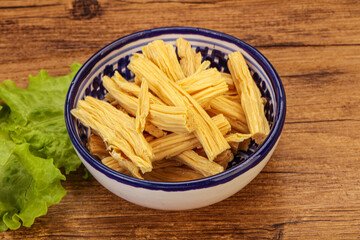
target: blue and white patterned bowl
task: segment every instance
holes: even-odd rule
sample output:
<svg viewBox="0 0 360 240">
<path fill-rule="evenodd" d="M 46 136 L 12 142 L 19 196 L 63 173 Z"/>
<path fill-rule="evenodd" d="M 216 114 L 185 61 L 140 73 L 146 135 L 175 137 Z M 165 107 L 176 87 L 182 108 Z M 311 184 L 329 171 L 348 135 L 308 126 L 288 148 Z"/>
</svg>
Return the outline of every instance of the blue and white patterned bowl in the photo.
<svg viewBox="0 0 360 240">
<path fill-rule="evenodd" d="M 82 67 L 73 80 L 68 91 L 65 106 L 65 117 L 67 129 L 71 140 L 78 155 L 87 169 L 105 187 L 115 194 L 133 203 L 151 208 L 169 210 L 177 210 L 197 208 L 209 205 L 221 201 L 239 191 L 258 175 L 270 158 L 279 140 L 285 118 L 286 107 L 284 90 L 278 74 L 267 59 L 257 50 L 253 47 L 234 37 L 218 32 L 204 29 L 179 27 L 151 29 L 139 32 L 121 38 L 111 43 L 93 55 Z M 143 180 L 124 175 L 109 168 L 93 157 L 86 148 L 86 141 L 90 133 L 88 129 L 81 125 L 70 113 L 71 109 L 75 108 L 79 100 L 89 95 L 103 100 L 106 91 L 102 85 L 101 76 L 106 75 L 112 76 L 116 69 L 128 80 L 134 77 L 127 67 L 130 58 L 135 52 L 140 52 L 142 47 L 155 40 L 160 39 L 173 43 L 179 36 L 189 41 L 196 51 L 200 51 L 204 59 L 211 61 L 211 67 L 215 67 L 222 71 L 228 72 L 227 63 L 227 54 L 236 51 L 241 51 L 262 94 L 268 100 L 265 108 L 266 116 L 270 123 L 271 131 L 268 137 L 260 147 L 252 143 L 249 151 L 238 153 L 225 171 L 213 176 L 191 181 L 181 182 L 159 182 Z"/>
</svg>

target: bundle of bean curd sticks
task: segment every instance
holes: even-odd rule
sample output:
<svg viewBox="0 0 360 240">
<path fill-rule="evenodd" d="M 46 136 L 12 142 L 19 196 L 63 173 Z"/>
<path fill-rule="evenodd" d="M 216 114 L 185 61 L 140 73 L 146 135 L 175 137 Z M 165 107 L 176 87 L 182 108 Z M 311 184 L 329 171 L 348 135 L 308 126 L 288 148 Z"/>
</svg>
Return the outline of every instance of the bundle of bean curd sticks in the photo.
<svg viewBox="0 0 360 240">
<path fill-rule="evenodd" d="M 175 41 L 176 51 L 172 43 L 166 44 L 161 40 L 153 41 L 143 48 L 141 54 L 137 53 L 132 56 L 128 67 L 135 75 L 134 81 L 127 81 L 116 71 L 113 77 L 103 76 L 102 81 L 108 92 L 103 101 L 87 95 L 71 112 L 81 123 L 92 130 L 87 146 L 91 154 L 101 160 L 103 164 L 121 173 L 142 179 L 157 181 L 186 181 L 210 176 L 224 171 L 238 150 L 248 150 L 251 138 L 260 145 L 271 131 L 264 113 L 264 100 L 250 73 L 244 58 L 240 52 L 235 52 L 228 55 L 228 67 L 231 74 L 219 72 L 216 68 L 209 68 L 210 61 L 201 61 L 201 54 L 194 51 L 188 41 L 180 38 Z"/>
</svg>

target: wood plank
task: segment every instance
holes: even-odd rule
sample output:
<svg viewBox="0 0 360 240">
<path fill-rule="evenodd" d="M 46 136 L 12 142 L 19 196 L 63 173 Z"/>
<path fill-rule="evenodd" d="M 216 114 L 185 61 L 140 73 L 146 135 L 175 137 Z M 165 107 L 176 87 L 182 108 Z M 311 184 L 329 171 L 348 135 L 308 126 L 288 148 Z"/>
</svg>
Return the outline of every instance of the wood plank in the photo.
<svg viewBox="0 0 360 240">
<path fill-rule="evenodd" d="M 114 0 L 32 0 L 28 1 L 12 0 L 1 0 L 0 7 L 0 81 L 10 78 L 16 81 L 18 86 L 25 87 L 28 83 L 27 74 L 35 75 L 42 67 L 55 76 L 67 74 L 71 63 L 75 61 L 83 63 L 95 52 L 107 44 L 122 36 L 149 28 L 179 25 L 212 29 L 230 34 L 241 39 L 258 48 L 271 62 L 279 73 L 285 87 L 287 99 L 287 117 L 282 136 L 274 155 L 262 172 L 247 186 L 237 194 L 219 203 L 200 209 L 185 211 L 159 211 L 137 206 L 113 195 L 92 178 L 84 181 L 82 170 L 69 175 L 63 185 L 68 193 L 60 203 L 50 207 L 47 214 L 37 219 L 31 228 L 22 227 L 18 230 L 0 233 L 0 239 L 218 239 L 360 239 L 360 137 L 360 80 L 359 64 L 360 60 L 360 4 L 356 1 L 317 1 L 301 0 L 289 2 L 285 1 L 183 0 Z"/>
</svg>

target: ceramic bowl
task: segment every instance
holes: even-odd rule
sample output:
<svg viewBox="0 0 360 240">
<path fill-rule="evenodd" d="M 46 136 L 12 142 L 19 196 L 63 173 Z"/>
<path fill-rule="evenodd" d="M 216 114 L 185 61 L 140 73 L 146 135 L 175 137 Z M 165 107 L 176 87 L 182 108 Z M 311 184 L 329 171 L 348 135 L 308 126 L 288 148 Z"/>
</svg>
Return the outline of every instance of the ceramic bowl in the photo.
<svg viewBox="0 0 360 240">
<path fill-rule="evenodd" d="M 272 65 L 258 50 L 242 41 L 226 34 L 210 30 L 196 28 L 174 27 L 145 30 L 123 37 L 107 45 L 92 56 L 82 67 L 76 75 L 69 88 L 65 105 L 65 121 L 70 138 L 76 151 L 82 162 L 92 175 L 106 188 L 122 198 L 139 205 L 155 209 L 172 210 L 180 210 L 198 208 L 213 204 L 223 200 L 236 193 L 256 177 L 270 159 L 278 142 L 284 123 L 286 110 L 284 89 L 279 77 Z M 173 43 L 180 37 L 188 40 L 196 51 L 200 51 L 204 60 L 211 60 L 211 67 L 215 67 L 222 71 L 228 72 L 227 63 L 227 54 L 236 51 L 241 51 L 245 58 L 254 79 L 267 103 L 265 107 L 265 113 L 271 127 L 271 132 L 262 145 L 258 146 L 253 142 L 247 152 L 239 151 L 224 172 L 213 176 L 191 181 L 181 182 L 159 182 L 143 180 L 124 175 L 111 169 L 104 165 L 90 154 L 85 146 L 90 131 L 77 121 L 69 112 L 77 106 L 78 101 L 89 95 L 103 100 L 106 91 L 102 85 L 101 76 L 106 75 L 112 76 L 116 69 L 128 80 L 135 76 L 126 68 L 132 54 L 141 51 L 142 47 L 155 40 L 160 39 L 167 43 Z"/>
</svg>

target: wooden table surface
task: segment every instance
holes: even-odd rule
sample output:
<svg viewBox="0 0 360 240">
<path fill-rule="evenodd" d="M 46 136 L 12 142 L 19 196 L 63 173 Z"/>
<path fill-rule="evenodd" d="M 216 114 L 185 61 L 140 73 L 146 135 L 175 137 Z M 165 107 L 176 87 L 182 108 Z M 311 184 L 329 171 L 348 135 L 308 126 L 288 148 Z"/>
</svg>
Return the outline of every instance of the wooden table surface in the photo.
<svg viewBox="0 0 360 240">
<path fill-rule="evenodd" d="M 53 0 L 41 1 L 0 0 L 0 80 L 13 79 L 19 86 L 26 87 L 28 74 L 35 75 L 41 69 L 46 69 L 53 76 L 68 74 L 70 64 L 76 61 L 83 63 L 95 52 L 115 39 L 140 30 L 168 26 L 186 26 L 207 28 L 230 34 L 256 47 L 269 59 L 278 72 L 283 82 L 287 98 L 287 116 L 281 139 L 269 163 L 253 181 L 237 194 L 217 204 L 196 210 L 182 211 L 159 211 L 137 206 L 113 195 L 94 179 L 84 180 L 82 170 L 71 174 L 63 184 L 68 193 L 60 203 L 50 207 L 46 216 L 38 218 L 32 227 L 0 233 L 0 239 L 230 239 L 360 239 L 360 46 L 360 1 L 312 1 L 308 0 L 282 1 L 161 0 L 142 1 L 138 0 L 77 0 L 67 1 Z"/>
</svg>

